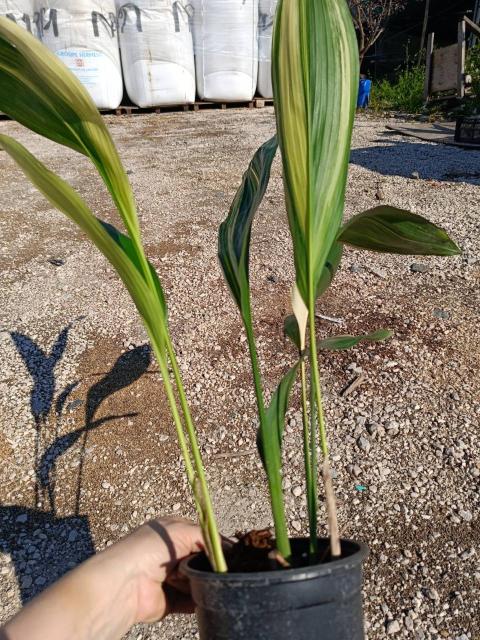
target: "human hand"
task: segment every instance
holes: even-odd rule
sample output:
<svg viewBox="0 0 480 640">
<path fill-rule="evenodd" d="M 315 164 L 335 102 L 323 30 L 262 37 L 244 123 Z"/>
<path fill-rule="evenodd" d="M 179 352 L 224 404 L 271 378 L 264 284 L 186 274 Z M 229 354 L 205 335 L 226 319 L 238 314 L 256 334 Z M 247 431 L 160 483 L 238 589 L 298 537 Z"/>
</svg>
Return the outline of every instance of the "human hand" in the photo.
<svg viewBox="0 0 480 640">
<path fill-rule="evenodd" d="M 194 611 L 190 597 L 188 581 L 178 574 L 179 561 L 191 554 L 203 549 L 203 541 L 200 528 L 188 521 L 168 518 L 151 521 L 102 552 L 97 554 L 67 574 L 32 600 L 10 621 L 0 631 L 0 640 L 66 640 L 120 640 L 135 623 L 160 620 L 170 613 L 186 613 Z"/>
<path fill-rule="evenodd" d="M 133 581 L 132 593 L 134 614 L 134 622 L 153 622 L 161 619 L 170 613 L 193 613 L 194 606 L 190 596 L 189 580 L 179 574 L 178 567 L 181 560 L 192 554 L 203 550 L 204 546 L 200 528 L 190 521 L 171 518 L 161 518 L 145 524 L 96 557 L 102 560 L 106 570 L 123 565 Z"/>
</svg>

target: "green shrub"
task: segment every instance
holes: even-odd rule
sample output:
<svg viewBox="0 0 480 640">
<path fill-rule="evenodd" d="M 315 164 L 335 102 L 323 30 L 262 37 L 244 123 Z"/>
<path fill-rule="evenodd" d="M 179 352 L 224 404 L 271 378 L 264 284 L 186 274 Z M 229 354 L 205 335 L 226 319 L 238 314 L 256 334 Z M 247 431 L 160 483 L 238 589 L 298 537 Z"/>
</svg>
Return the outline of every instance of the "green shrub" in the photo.
<svg viewBox="0 0 480 640">
<path fill-rule="evenodd" d="M 421 110 L 424 103 L 423 95 L 425 74 L 424 67 L 416 66 L 410 66 L 400 71 L 393 83 L 385 79 L 379 83 L 374 83 L 372 88 L 371 107 L 375 110 L 390 110 L 401 111 L 409 113 L 417 113 Z"/>
<path fill-rule="evenodd" d="M 472 93 L 475 99 L 476 106 L 480 106 L 480 46 L 478 43 L 477 45 L 469 49 L 467 53 L 466 64 L 466 73 L 472 77 Z"/>
</svg>

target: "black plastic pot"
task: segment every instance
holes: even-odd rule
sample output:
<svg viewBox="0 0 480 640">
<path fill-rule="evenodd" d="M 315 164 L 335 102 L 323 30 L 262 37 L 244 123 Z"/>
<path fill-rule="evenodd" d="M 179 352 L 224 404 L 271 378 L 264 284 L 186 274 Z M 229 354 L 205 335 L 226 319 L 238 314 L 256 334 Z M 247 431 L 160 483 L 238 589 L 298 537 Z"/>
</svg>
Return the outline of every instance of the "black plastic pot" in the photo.
<svg viewBox="0 0 480 640">
<path fill-rule="evenodd" d="M 199 626 L 201 640 L 364 640 L 362 597 L 362 563 L 369 552 L 365 544 L 342 540 L 342 558 L 313 566 L 254 573 L 237 573 L 217 574 L 212 572 L 205 556 L 200 554 L 184 561 L 181 569 L 189 578 Z M 299 558 L 308 551 L 308 539 L 291 539 L 293 558 Z M 319 539 L 320 549 L 327 549 L 328 540 Z"/>
</svg>

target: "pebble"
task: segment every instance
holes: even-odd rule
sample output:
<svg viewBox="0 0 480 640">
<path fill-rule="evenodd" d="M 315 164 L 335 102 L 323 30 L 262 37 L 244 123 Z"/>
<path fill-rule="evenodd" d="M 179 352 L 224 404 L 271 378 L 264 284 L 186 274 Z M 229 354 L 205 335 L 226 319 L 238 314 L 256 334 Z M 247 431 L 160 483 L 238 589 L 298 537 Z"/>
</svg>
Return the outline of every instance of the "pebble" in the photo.
<svg viewBox="0 0 480 640">
<path fill-rule="evenodd" d="M 365 437 L 364 436 L 360 436 L 357 440 L 357 444 L 360 449 L 366 453 L 368 453 L 371 447 L 370 441 Z"/>
<path fill-rule="evenodd" d="M 31 576 L 29 575 L 25 575 L 21 580 L 21 586 L 23 589 L 27 589 L 30 588 L 33 582 L 33 580 Z"/>
<path fill-rule="evenodd" d="M 174 510 L 175 512 L 180 510 L 181 508 L 181 503 L 175 503 L 172 508 L 173 512 Z"/>
<path fill-rule="evenodd" d="M 375 266 L 370 266 L 369 271 L 373 274 L 382 279 L 385 279 L 387 276 L 387 272 L 384 270 Z"/>
<path fill-rule="evenodd" d="M 429 271 L 429 266 L 425 264 L 419 263 L 412 263 L 410 267 L 411 271 L 417 273 L 425 273 Z"/>
<path fill-rule="evenodd" d="M 18 523 L 26 523 L 28 519 L 28 515 L 26 514 L 19 514 L 21 515 L 17 516 L 16 521 Z"/>
<path fill-rule="evenodd" d="M 301 486 L 297 486 L 293 488 L 292 493 L 295 497 L 299 497 L 301 496 L 303 492 L 303 488 Z"/>
<path fill-rule="evenodd" d="M 438 592 L 434 589 L 433 588 L 429 588 L 425 590 L 425 596 L 429 599 L 433 601 L 439 601 L 440 599 Z"/>
<path fill-rule="evenodd" d="M 449 319 L 450 315 L 448 311 L 442 309 L 436 308 L 433 311 L 434 318 L 435 317 L 439 319 Z"/>
<path fill-rule="evenodd" d="M 386 627 L 386 631 L 387 635 L 393 635 L 400 632 L 401 628 L 399 623 L 398 620 L 393 620 L 389 622 L 388 622 Z"/>
<path fill-rule="evenodd" d="M 291 523 L 292 528 L 296 531 L 299 532 L 300 532 L 302 527 L 301 522 L 297 520 L 293 520 Z"/>
<path fill-rule="evenodd" d="M 472 546 L 472 548 L 464 550 L 460 555 L 460 558 L 463 560 L 467 560 L 474 556 L 476 552 L 474 548 Z"/>
<path fill-rule="evenodd" d="M 407 630 L 412 631 L 414 627 L 414 623 L 412 617 L 411 617 L 408 615 L 407 615 L 404 620 L 404 624 Z"/>
<path fill-rule="evenodd" d="M 473 520 L 473 516 L 470 510 L 461 510 L 459 511 L 459 515 L 464 521 L 469 522 L 470 522 Z"/>
<path fill-rule="evenodd" d="M 78 536 L 78 534 L 76 530 L 71 530 L 68 536 L 68 542 L 71 543 L 75 542 L 77 540 Z"/>
</svg>

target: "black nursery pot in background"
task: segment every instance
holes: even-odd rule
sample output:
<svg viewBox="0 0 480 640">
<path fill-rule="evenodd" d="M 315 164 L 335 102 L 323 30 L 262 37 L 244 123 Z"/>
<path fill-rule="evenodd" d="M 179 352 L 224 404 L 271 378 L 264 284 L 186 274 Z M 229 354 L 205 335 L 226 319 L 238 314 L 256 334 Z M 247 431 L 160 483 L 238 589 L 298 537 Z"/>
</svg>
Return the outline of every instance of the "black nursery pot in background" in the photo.
<svg viewBox="0 0 480 640">
<path fill-rule="evenodd" d="M 199 626 L 201 640 L 363 640 L 362 573 L 362 564 L 368 553 L 367 547 L 361 543 L 342 540 L 342 558 L 313 566 L 254 573 L 237 573 L 217 574 L 212 572 L 204 555 L 200 554 L 184 561 L 181 569 L 189 578 Z M 292 539 L 292 554 L 294 558 L 301 558 L 308 550 L 308 539 Z M 328 548 L 328 539 L 319 539 L 320 550 Z"/>
</svg>

